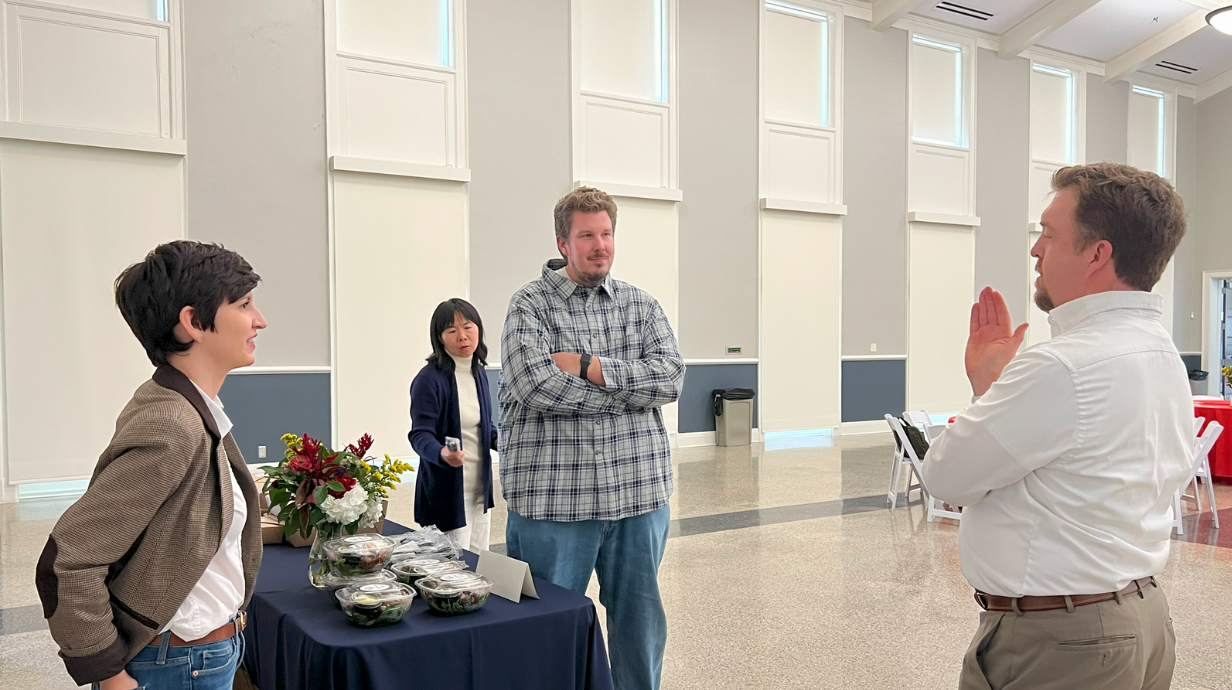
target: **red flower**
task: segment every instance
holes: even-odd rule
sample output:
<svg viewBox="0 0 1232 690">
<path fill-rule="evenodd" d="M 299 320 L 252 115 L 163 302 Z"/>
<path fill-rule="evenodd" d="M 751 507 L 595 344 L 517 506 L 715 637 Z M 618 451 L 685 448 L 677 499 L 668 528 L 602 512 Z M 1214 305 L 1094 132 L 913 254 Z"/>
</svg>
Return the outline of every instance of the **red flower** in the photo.
<svg viewBox="0 0 1232 690">
<path fill-rule="evenodd" d="M 337 499 L 341 497 L 356 484 L 356 480 L 352 477 L 346 474 L 339 474 L 332 478 L 343 485 L 344 490 L 340 492 L 336 491 L 329 491 L 330 495 Z"/>
<path fill-rule="evenodd" d="M 305 455 L 297 455 L 291 459 L 288 463 L 289 468 L 296 472 L 310 473 L 313 469 L 314 464 L 312 459 Z"/>
<path fill-rule="evenodd" d="M 361 458 L 364 457 L 373 444 L 373 440 L 371 436 L 365 433 L 358 441 L 358 445 L 354 444 L 348 444 L 347 451 Z"/>
</svg>

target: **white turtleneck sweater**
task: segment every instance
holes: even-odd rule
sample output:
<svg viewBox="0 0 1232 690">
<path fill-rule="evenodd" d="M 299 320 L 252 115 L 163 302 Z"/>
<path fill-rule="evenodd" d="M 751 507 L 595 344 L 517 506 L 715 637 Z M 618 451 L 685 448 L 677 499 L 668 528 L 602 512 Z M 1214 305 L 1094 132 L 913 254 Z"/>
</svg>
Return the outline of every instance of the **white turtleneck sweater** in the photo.
<svg viewBox="0 0 1232 690">
<path fill-rule="evenodd" d="M 476 383 L 472 368 L 472 357 L 460 358 L 451 356 L 455 364 L 455 378 L 459 396 L 459 410 L 461 429 L 461 437 L 464 454 L 464 497 L 468 502 L 474 500 L 483 487 L 480 434 L 481 412 Z"/>
</svg>

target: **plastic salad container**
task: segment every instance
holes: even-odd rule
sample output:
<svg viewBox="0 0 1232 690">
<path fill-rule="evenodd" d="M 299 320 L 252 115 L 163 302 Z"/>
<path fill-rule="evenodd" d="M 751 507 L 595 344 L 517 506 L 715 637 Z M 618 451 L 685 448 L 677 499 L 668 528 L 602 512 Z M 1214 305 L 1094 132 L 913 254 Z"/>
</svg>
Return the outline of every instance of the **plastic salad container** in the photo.
<svg viewBox="0 0 1232 690">
<path fill-rule="evenodd" d="M 437 557 L 428 557 L 424 558 L 394 561 L 388 568 L 396 577 L 397 581 L 408 585 L 412 585 L 421 578 L 427 576 L 437 576 L 449 573 L 466 571 L 467 566 L 465 562 Z"/>
<path fill-rule="evenodd" d="M 415 594 L 411 587 L 398 583 L 380 583 L 344 587 L 334 594 L 341 607 L 354 625 L 361 627 L 373 627 L 392 624 L 399 622 L 410 608 Z"/>
<path fill-rule="evenodd" d="M 344 587 L 371 584 L 386 584 L 398 582 L 398 578 L 395 573 L 385 569 L 374 573 L 352 576 L 344 576 L 328 572 L 322 575 L 323 588 L 332 596 L 336 592 Z"/>
<path fill-rule="evenodd" d="M 460 553 L 456 546 L 443 534 L 429 534 L 421 536 L 417 533 L 412 533 L 408 536 L 404 534 L 401 542 L 395 545 L 391 555 L 391 560 L 400 560 L 408 558 L 439 557 L 458 559 Z"/>
<path fill-rule="evenodd" d="M 487 602 L 493 583 L 486 577 L 470 572 L 456 572 L 420 578 L 416 583 L 422 597 L 431 610 L 443 615 L 456 615 L 469 613 L 478 610 Z"/>
<path fill-rule="evenodd" d="M 325 556 L 330 566 L 330 571 L 343 576 L 350 576 L 374 573 L 382 569 L 387 561 L 394 546 L 392 540 L 380 535 L 367 534 L 342 537 L 322 544 Z"/>
</svg>

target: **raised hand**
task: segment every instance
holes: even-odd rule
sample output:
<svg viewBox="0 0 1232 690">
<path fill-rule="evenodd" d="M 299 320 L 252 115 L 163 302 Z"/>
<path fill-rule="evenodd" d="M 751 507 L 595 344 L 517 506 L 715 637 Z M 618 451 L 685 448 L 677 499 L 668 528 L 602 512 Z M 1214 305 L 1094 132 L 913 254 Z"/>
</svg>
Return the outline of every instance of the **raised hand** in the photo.
<svg viewBox="0 0 1232 690">
<path fill-rule="evenodd" d="M 965 368 L 975 396 L 983 395 L 999 377 L 1004 368 L 1015 356 L 1024 339 L 1028 324 L 1023 324 L 1013 330 L 1008 308 L 1001 294 L 986 286 L 981 292 L 978 300 L 972 307 L 970 321 L 970 333 L 965 352 Z"/>
</svg>

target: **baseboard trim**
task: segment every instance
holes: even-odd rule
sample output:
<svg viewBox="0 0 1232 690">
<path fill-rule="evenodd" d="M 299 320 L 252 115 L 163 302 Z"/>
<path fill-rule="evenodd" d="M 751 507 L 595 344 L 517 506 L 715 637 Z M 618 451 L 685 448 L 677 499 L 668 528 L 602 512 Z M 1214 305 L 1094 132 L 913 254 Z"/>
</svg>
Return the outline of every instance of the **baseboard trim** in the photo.
<svg viewBox="0 0 1232 690">
<path fill-rule="evenodd" d="M 676 447 L 683 448 L 716 446 L 716 432 L 712 431 L 706 431 L 704 432 L 690 432 L 677 434 L 677 443 Z M 761 434 L 759 429 L 752 429 L 752 443 L 757 444 L 762 442 Z"/>
<path fill-rule="evenodd" d="M 890 433 L 890 430 L 885 420 L 875 420 L 855 422 L 845 422 L 841 424 L 837 431 L 838 435 L 862 435 L 880 433 Z"/>
</svg>

